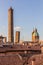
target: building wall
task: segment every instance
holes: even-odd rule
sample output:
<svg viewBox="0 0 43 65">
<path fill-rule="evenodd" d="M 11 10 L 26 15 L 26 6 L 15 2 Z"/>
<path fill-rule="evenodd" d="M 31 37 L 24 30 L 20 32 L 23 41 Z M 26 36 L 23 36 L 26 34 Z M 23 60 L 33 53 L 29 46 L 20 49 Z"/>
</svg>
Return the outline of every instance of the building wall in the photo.
<svg viewBox="0 0 43 65">
<path fill-rule="evenodd" d="M 7 39 L 7 37 L 4 37 L 3 41 L 6 45 Z"/>
</svg>

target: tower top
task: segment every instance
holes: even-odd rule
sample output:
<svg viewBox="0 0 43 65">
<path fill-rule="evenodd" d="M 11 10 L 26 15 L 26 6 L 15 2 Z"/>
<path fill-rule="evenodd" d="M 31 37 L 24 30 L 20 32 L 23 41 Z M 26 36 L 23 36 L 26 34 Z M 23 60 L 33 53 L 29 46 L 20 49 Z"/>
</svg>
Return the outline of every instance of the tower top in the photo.
<svg viewBox="0 0 43 65">
<path fill-rule="evenodd" d="M 13 10 L 13 8 L 11 7 L 7 10 Z"/>
</svg>

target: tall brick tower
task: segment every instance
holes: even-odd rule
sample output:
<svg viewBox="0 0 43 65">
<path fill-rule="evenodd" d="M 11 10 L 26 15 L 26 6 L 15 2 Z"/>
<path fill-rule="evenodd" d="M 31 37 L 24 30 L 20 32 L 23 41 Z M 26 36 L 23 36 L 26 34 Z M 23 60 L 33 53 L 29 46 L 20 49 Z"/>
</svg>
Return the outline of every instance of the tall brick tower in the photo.
<svg viewBox="0 0 43 65">
<path fill-rule="evenodd" d="M 14 38 L 13 27 L 13 11 L 12 7 L 8 9 L 8 42 L 14 42 Z"/>
<path fill-rule="evenodd" d="M 16 31 L 15 42 L 15 43 L 19 43 L 20 41 L 20 31 Z"/>
</svg>

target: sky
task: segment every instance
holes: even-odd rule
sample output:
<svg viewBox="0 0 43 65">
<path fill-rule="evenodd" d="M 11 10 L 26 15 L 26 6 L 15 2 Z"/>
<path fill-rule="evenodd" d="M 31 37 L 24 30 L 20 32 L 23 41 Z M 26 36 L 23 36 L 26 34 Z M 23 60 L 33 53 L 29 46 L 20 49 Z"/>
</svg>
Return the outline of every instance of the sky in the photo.
<svg viewBox="0 0 43 65">
<path fill-rule="evenodd" d="M 20 36 L 21 40 L 27 40 L 25 41 L 30 40 L 31 40 L 33 28 L 35 28 L 36 27 L 38 31 L 40 38 L 40 40 L 43 40 L 43 0 L 0 0 L 0 35 L 7 36 L 8 36 L 8 10 L 12 5 L 12 7 L 14 11 L 14 16 L 13 14 L 14 18 L 13 16 L 14 22 L 14 39 L 15 37 L 15 33 L 17 29 L 20 30 Z"/>
</svg>

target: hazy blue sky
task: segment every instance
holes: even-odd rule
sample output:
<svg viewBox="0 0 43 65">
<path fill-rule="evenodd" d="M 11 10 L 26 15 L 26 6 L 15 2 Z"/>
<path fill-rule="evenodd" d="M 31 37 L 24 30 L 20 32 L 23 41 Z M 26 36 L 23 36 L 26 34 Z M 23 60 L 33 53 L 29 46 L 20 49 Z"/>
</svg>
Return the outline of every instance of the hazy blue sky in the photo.
<svg viewBox="0 0 43 65">
<path fill-rule="evenodd" d="M 34 26 L 35 27 L 38 29 L 38 30 L 40 37 L 41 40 L 43 40 L 43 0 L 0 0 L 0 35 L 2 35 L 2 34 L 6 36 L 7 36 L 8 27 L 7 29 L 8 25 L 8 10 L 10 7 L 11 5 L 14 10 L 14 26 L 15 28 L 19 27 L 21 30 L 21 39 L 24 40 L 31 40 L 31 34 Z"/>
</svg>

